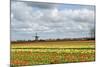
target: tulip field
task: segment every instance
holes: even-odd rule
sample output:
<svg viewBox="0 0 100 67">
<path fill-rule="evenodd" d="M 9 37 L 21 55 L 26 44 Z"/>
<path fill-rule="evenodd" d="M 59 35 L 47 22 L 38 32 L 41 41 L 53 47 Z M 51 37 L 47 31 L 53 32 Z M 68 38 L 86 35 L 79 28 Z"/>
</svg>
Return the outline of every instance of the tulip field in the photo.
<svg viewBox="0 0 100 67">
<path fill-rule="evenodd" d="M 87 40 L 89 41 L 56 41 L 48 42 L 50 41 L 42 42 L 32 42 L 16 43 L 11 43 L 11 63 L 10 61 L 11 67 L 13 67 L 27 66 L 34 65 L 50 64 L 68 63 L 82 62 L 86 62 L 95 61 L 95 41 L 91 40 Z"/>
</svg>

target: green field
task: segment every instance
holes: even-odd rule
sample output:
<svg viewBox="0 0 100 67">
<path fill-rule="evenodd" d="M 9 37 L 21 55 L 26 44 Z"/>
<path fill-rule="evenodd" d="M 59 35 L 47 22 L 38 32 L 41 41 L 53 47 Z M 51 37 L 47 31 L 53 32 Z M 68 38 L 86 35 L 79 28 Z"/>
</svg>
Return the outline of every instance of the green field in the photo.
<svg viewBox="0 0 100 67">
<path fill-rule="evenodd" d="M 17 43 L 11 43 L 11 66 L 18 66 L 16 67 L 21 66 L 31 65 L 44 64 L 51 64 L 66 63 L 81 62 L 95 61 L 95 42 L 90 40 L 91 41 L 56 41 L 48 42 L 50 41 L 46 42 L 33 42 Z"/>
</svg>

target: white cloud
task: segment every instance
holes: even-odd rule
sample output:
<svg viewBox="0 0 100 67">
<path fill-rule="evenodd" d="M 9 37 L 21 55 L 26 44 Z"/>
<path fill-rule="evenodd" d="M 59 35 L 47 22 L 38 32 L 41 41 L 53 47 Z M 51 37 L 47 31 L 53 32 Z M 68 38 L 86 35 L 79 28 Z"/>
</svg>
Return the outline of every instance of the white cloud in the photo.
<svg viewBox="0 0 100 67">
<path fill-rule="evenodd" d="M 95 15 L 94 10 L 91 10 L 86 8 L 76 9 L 71 9 L 73 8 L 67 9 L 68 8 L 60 10 L 57 8 L 60 6 L 51 4 L 43 3 L 38 3 L 22 2 L 12 2 L 11 5 L 11 32 L 13 35 L 12 34 L 12 39 L 17 39 L 13 37 L 15 36 L 14 35 L 21 37 L 21 33 L 24 34 L 29 34 L 30 37 L 33 33 L 37 32 L 44 33 L 46 33 L 48 35 L 50 33 L 63 33 L 67 34 L 68 33 L 74 33 L 83 32 L 87 34 L 90 30 L 90 29 L 94 28 L 95 19 L 94 21 Z M 72 36 L 70 35 L 71 36 L 69 37 L 74 37 Z M 24 36 L 23 38 L 25 39 Z M 68 34 L 68 37 L 69 35 L 69 34 Z M 81 34 L 80 35 L 81 37 Z M 78 35 L 77 36 L 78 38 Z"/>
</svg>

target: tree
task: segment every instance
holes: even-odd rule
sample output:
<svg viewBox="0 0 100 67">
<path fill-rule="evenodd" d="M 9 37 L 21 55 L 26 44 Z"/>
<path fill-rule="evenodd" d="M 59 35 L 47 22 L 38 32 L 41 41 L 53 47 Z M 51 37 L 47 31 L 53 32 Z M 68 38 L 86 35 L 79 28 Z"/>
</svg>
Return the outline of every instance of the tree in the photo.
<svg viewBox="0 0 100 67">
<path fill-rule="evenodd" d="M 92 29 L 91 29 L 90 33 L 91 31 L 91 38 L 94 39 L 95 39 L 95 28 L 94 28 Z"/>
</svg>

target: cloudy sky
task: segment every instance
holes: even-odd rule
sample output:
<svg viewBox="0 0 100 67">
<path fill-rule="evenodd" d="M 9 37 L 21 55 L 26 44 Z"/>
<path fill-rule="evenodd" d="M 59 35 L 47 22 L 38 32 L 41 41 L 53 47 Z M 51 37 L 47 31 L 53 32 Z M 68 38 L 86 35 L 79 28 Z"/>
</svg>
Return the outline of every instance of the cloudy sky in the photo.
<svg viewBox="0 0 100 67">
<path fill-rule="evenodd" d="M 35 2 L 26 2 L 16 1 L 12 0 L 11 5 L 11 40 L 30 40 L 34 39 L 35 33 L 39 33 L 38 34 L 40 37 L 40 39 L 57 38 L 75 38 L 86 37 L 90 37 L 91 35 L 91 30 L 93 30 L 95 25 L 95 6 L 91 5 L 83 5 L 67 4 L 55 4 L 51 3 Z"/>
</svg>

